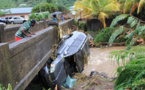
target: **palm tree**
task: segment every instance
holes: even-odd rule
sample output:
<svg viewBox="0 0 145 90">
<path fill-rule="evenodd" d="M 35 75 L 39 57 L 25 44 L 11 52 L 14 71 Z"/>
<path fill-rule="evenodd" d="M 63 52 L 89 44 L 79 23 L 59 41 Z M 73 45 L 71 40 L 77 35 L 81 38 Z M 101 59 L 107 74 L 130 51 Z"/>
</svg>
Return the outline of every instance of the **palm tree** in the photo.
<svg viewBox="0 0 145 90">
<path fill-rule="evenodd" d="M 76 1 L 74 5 L 76 7 L 73 9 L 77 11 L 76 16 L 78 16 L 80 12 L 82 12 L 81 17 L 84 18 L 98 18 L 96 19 L 100 20 L 104 27 L 106 27 L 105 18 L 107 18 L 113 14 L 114 14 L 114 12 L 120 11 L 120 4 L 115 0 L 104 0 L 106 1 L 102 0 L 84 0 L 80 1 Z"/>
<path fill-rule="evenodd" d="M 118 0 L 118 2 L 120 2 L 123 8 L 123 13 L 126 13 L 130 12 L 131 15 L 137 8 L 137 14 L 139 14 L 145 4 L 145 0 Z"/>
</svg>

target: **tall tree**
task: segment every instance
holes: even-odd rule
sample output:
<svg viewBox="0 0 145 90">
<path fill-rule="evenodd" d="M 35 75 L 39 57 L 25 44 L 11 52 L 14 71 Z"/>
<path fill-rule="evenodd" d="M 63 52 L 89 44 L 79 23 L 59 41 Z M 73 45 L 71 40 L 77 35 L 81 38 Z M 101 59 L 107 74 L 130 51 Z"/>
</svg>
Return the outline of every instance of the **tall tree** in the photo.
<svg viewBox="0 0 145 90">
<path fill-rule="evenodd" d="M 145 0 L 118 0 L 121 4 L 122 5 L 123 13 L 129 13 L 129 11 L 131 15 L 136 9 L 137 7 L 137 13 L 139 14 L 142 9 L 143 8 L 145 4 Z"/>
<path fill-rule="evenodd" d="M 47 0 L 48 3 L 52 3 L 52 0 Z"/>
<path fill-rule="evenodd" d="M 113 14 L 118 11 L 120 11 L 120 4 L 117 4 L 119 3 L 115 0 L 104 0 L 106 1 L 102 0 L 84 0 L 80 1 L 76 1 L 74 5 L 75 5 L 75 10 L 77 11 L 76 16 L 80 14 L 82 12 L 81 16 L 83 17 L 81 18 L 96 18 L 101 21 L 104 27 L 106 27 L 105 18 L 107 18 Z"/>
</svg>

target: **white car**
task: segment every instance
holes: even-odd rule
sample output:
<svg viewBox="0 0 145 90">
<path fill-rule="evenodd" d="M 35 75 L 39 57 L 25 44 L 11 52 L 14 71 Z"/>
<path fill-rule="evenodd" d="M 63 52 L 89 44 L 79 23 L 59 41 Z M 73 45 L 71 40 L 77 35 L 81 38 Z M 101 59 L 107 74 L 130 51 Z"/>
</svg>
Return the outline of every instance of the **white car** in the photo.
<svg viewBox="0 0 145 90">
<path fill-rule="evenodd" d="M 13 17 L 8 17 L 4 18 L 9 20 L 8 21 L 12 24 L 21 24 L 27 21 L 27 20 L 21 17 L 11 16 Z"/>
<path fill-rule="evenodd" d="M 0 22 L 0 24 L 4 25 L 5 28 L 6 26 L 6 24 L 2 22 Z"/>
</svg>

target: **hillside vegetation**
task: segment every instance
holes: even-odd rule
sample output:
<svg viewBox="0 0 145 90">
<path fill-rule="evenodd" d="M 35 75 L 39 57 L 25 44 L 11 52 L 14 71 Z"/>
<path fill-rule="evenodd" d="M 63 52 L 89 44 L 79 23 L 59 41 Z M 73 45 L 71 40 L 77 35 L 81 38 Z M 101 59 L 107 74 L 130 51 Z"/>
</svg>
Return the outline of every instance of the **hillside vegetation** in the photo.
<svg viewBox="0 0 145 90">
<path fill-rule="evenodd" d="M 0 2 L 0 9 L 12 8 L 17 7 L 32 7 L 39 4 L 39 0 L 0 0 L 1 4 Z M 40 0 L 40 4 L 48 3 L 52 2 L 51 3 L 58 5 L 63 5 L 67 7 L 72 6 L 73 6 L 73 5 L 76 0 Z M 24 5 L 19 5 L 21 4 L 26 4 Z"/>
</svg>

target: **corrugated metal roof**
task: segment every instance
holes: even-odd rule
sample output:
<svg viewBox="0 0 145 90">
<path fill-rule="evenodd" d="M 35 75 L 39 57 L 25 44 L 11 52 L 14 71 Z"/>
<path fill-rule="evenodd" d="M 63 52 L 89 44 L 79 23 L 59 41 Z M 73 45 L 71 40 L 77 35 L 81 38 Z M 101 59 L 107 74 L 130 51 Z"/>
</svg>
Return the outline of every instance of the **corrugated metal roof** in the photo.
<svg viewBox="0 0 145 90">
<path fill-rule="evenodd" d="M 4 11 L 8 12 L 5 14 L 20 14 L 27 13 L 31 13 L 31 11 L 33 7 L 28 7 L 24 8 L 14 8 L 6 9 L 2 9 L 0 10 L 6 12 Z"/>
</svg>

